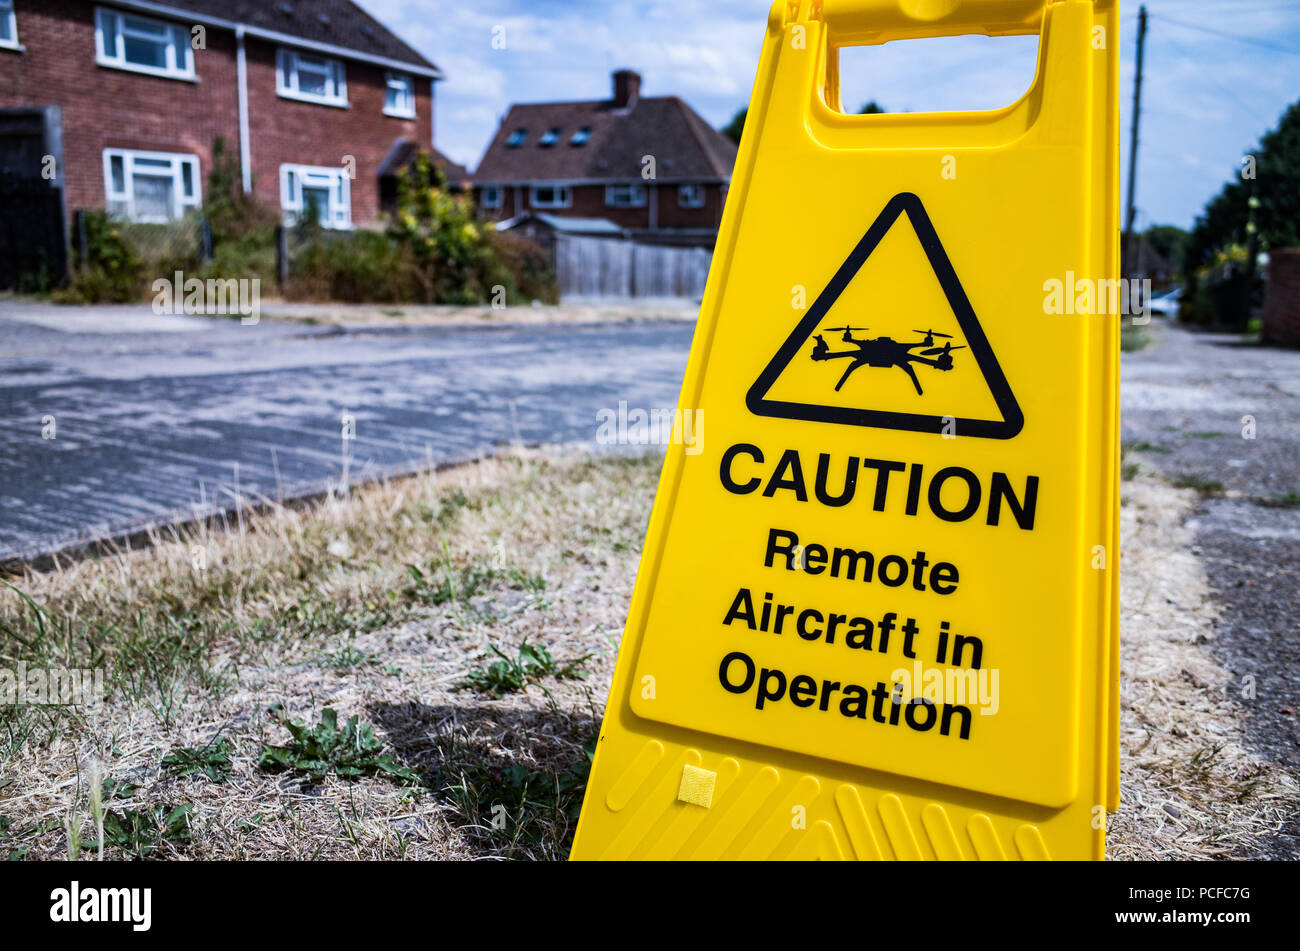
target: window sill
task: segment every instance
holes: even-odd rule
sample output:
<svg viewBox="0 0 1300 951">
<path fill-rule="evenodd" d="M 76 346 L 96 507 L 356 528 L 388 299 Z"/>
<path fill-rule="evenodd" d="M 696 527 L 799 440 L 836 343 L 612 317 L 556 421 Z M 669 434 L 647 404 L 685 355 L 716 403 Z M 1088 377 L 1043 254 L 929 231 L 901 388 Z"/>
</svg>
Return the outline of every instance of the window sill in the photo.
<svg viewBox="0 0 1300 951">
<path fill-rule="evenodd" d="M 282 89 L 277 89 L 277 95 L 281 98 L 299 102 L 342 109 L 349 109 L 350 105 L 346 99 L 331 99 L 311 96 Z"/>
<path fill-rule="evenodd" d="M 0 41 L 0 50 L 5 50 L 21 53 L 26 52 L 26 47 L 18 42 Z"/>
<path fill-rule="evenodd" d="M 126 63 L 110 61 L 97 57 L 96 64 L 104 68 L 134 73 L 156 77 L 197 84 L 198 79 L 194 73 L 183 73 Z"/>
<path fill-rule="evenodd" d="M 351 232 L 355 230 L 354 224 L 350 222 L 345 225 L 333 224 L 317 223 L 322 230 L 334 232 Z M 282 220 L 284 225 L 290 228 L 297 227 L 300 223 L 297 217 L 297 213 L 292 211 L 282 210 L 283 214 Z"/>
<path fill-rule="evenodd" d="M 397 111 L 386 108 L 382 110 L 384 116 L 401 119 L 409 120 L 413 120 L 417 119 L 417 114 L 413 111 L 409 112 Z"/>
</svg>

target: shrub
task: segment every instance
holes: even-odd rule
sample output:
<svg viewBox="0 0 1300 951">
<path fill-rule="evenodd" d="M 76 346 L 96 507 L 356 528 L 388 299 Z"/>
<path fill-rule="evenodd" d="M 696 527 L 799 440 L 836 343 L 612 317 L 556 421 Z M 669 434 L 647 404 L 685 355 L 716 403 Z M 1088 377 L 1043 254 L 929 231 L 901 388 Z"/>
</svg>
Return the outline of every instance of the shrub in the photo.
<svg viewBox="0 0 1300 951">
<path fill-rule="evenodd" d="M 54 299 L 62 302 L 78 304 L 99 303 L 125 303 L 140 299 L 145 287 L 145 264 L 124 235 L 122 224 L 105 211 L 85 212 L 82 221 L 85 237 L 84 253 L 79 239 L 71 280 L 67 289 L 56 292 Z"/>
<path fill-rule="evenodd" d="M 489 229 L 487 233 L 489 245 L 503 268 L 513 279 L 513 293 L 508 296 L 511 303 L 527 303 L 535 300 L 551 304 L 559 303 L 558 283 L 553 265 L 547 252 L 535 242 L 515 234 Z"/>
<path fill-rule="evenodd" d="M 189 215 L 180 220 L 161 224 L 124 222 L 119 226 L 123 239 L 140 260 L 147 284 L 157 277 L 170 279 L 176 271 L 184 272 L 187 276 L 196 274 L 203 264 L 202 247 L 202 219 L 197 215 Z"/>
<path fill-rule="evenodd" d="M 511 285 L 510 276 L 499 263 L 481 225 L 476 218 L 472 202 L 468 197 L 453 195 L 447 190 L 445 177 L 426 152 L 419 152 L 410 167 L 399 171 L 397 206 L 389 221 L 388 236 L 412 257 L 423 301 L 429 303 L 473 304 L 488 301 L 494 285 Z"/>
<path fill-rule="evenodd" d="M 276 211 L 243 191 L 241 173 L 237 159 L 228 149 L 222 136 L 214 139 L 212 170 L 206 182 L 203 212 L 211 231 L 213 256 L 202 268 L 204 278 L 259 279 L 271 285 L 278 279 L 275 240 L 280 217 Z"/>
<path fill-rule="evenodd" d="M 293 238 L 298 247 L 293 255 L 293 270 L 285 296 L 297 299 L 332 300 L 351 302 L 397 303 L 420 298 L 421 285 L 411 254 L 383 233 L 364 231 L 349 233 L 329 232 L 312 225 L 296 228 Z"/>
<path fill-rule="evenodd" d="M 277 212 L 243 190 L 241 173 L 236 158 L 228 152 L 224 139 L 219 136 L 214 140 L 212 152 L 212 170 L 206 182 L 203 211 L 211 229 L 214 245 L 241 241 L 252 235 L 266 236 L 269 243 L 273 243 L 274 230 L 279 223 L 279 216 Z"/>
<path fill-rule="evenodd" d="M 274 226 L 264 233 L 254 232 L 232 241 L 214 242 L 212 259 L 202 266 L 200 276 L 204 279 L 259 279 L 269 287 L 273 287 L 278 278 Z"/>
<path fill-rule="evenodd" d="M 426 153 L 420 153 L 409 168 L 398 172 L 398 201 L 384 232 L 360 231 L 346 234 L 324 230 L 309 220 L 292 229 L 292 272 L 285 296 L 297 299 L 326 299 L 350 302 L 476 304 L 489 302 L 501 287 L 507 302 L 515 303 L 537 299 L 553 303 L 558 297 L 553 271 L 545 252 L 533 243 L 516 236 L 499 234 L 476 220 L 471 199 L 448 192 L 445 178 Z"/>
<path fill-rule="evenodd" d="M 1248 325 L 1253 305 L 1262 292 L 1262 283 L 1256 274 L 1253 279 L 1246 273 L 1249 253 L 1243 245 L 1231 244 L 1213 253 L 1207 263 L 1188 276 L 1178 318 L 1185 323 L 1244 331 Z"/>
<path fill-rule="evenodd" d="M 283 291 L 286 298 L 364 303 L 411 303 L 483 304 L 503 296 L 508 303 L 559 300 L 555 276 L 547 254 L 534 243 L 516 235 L 502 234 L 476 220 L 471 198 L 449 193 L 442 173 L 422 151 L 409 168 L 398 173 L 398 204 L 384 231 L 331 232 L 306 219 L 291 231 L 291 274 Z M 243 191 L 238 161 L 219 136 L 214 142 L 212 169 L 207 182 L 202 216 L 160 225 L 119 223 L 101 211 L 86 214 L 87 254 L 75 267 L 70 287 L 56 296 L 71 303 L 126 302 L 148 299 L 151 279 L 179 272 L 202 279 L 259 279 L 270 286 L 278 281 L 276 235 L 280 214 Z M 210 232 L 212 259 L 204 262 L 202 255 L 204 219 Z"/>
</svg>

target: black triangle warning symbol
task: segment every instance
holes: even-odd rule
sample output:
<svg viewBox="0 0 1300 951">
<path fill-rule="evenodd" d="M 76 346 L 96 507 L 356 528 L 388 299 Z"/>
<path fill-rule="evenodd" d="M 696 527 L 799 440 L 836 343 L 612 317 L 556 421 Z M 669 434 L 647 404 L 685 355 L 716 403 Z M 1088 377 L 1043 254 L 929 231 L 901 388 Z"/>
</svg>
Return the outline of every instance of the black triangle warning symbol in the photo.
<svg viewBox="0 0 1300 951">
<path fill-rule="evenodd" d="M 890 200 L 750 388 L 745 403 L 754 415 L 881 428 L 1002 439 L 1014 438 L 1023 427 L 1024 416 L 918 195 L 904 192 Z M 1000 419 L 969 418 L 952 414 L 912 412 L 897 408 L 877 409 L 770 398 L 775 383 L 804 347 L 861 268 L 903 213 L 908 219 L 965 341 L 955 345 L 951 335 L 929 329 L 922 340 L 901 341 L 886 337 L 855 339 L 848 317 L 841 327 L 821 329 L 842 331 L 846 350 L 831 350 L 820 332 L 808 358 L 845 369 L 828 377 L 829 381 L 839 380 L 835 393 L 860 369 L 893 367 L 907 375 L 918 396 L 924 392 L 914 366 L 941 371 L 953 369 L 952 351 L 969 348 Z M 941 344 L 933 337 L 950 338 Z"/>
</svg>

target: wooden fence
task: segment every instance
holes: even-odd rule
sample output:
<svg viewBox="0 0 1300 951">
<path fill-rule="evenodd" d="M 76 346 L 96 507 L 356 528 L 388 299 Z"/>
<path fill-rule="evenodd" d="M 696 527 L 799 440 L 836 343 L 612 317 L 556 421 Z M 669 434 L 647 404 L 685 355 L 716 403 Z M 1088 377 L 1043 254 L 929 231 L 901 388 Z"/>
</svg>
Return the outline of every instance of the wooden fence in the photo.
<svg viewBox="0 0 1300 951">
<path fill-rule="evenodd" d="M 555 249 L 556 269 L 561 298 L 680 298 L 697 300 L 702 299 L 711 259 L 711 252 L 707 249 L 638 244 L 632 241 L 557 234 Z"/>
</svg>

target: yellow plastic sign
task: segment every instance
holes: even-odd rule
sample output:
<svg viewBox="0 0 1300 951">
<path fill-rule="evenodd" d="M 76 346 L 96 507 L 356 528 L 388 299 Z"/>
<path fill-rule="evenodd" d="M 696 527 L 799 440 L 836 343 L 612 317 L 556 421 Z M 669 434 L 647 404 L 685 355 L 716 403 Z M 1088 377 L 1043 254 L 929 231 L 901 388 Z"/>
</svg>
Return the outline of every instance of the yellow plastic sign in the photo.
<svg viewBox="0 0 1300 951">
<path fill-rule="evenodd" d="M 1102 858 L 1106 810 L 1117 806 L 1118 318 L 1107 300 L 1118 289 L 1117 7 L 1111 0 L 793 0 L 773 6 L 742 145 L 680 401 L 708 418 L 703 452 L 670 445 L 572 855 L 578 858 Z M 1037 78 L 1024 98 L 998 112 L 846 116 L 838 106 L 839 47 L 964 33 L 1041 35 Z"/>
</svg>

